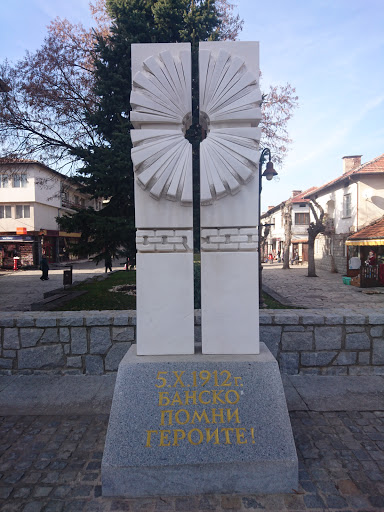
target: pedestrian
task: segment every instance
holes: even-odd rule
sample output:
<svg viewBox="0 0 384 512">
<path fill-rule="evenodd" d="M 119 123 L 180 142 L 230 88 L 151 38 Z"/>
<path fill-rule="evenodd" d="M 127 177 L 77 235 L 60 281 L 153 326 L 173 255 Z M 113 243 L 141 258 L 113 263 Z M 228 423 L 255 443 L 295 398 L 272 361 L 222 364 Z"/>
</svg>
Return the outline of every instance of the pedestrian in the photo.
<svg viewBox="0 0 384 512">
<path fill-rule="evenodd" d="M 42 271 L 42 275 L 40 278 L 40 280 L 49 280 L 48 274 L 49 268 L 48 262 L 47 258 L 45 254 L 43 254 L 42 257 L 41 261 L 40 268 Z"/>
<path fill-rule="evenodd" d="M 270 264 L 273 264 L 273 257 L 272 253 L 269 253 L 268 258 Z"/>
<path fill-rule="evenodd" d="M 105 272 L 109 271 L 112 272 L 112 261 L 111 257 L 109 253 L 106 253 L 105 260 Z"/>
</svg>

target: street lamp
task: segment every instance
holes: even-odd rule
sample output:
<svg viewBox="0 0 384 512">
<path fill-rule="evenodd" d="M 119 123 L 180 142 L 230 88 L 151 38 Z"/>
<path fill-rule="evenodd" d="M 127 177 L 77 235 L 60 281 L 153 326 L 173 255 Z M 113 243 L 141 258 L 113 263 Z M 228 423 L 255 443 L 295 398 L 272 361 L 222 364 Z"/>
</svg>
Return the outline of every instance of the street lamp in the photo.
<svg viewBox="0 0 384 512">
<path fill-rule="evenodd" d="M 265 177 L 269 182 L 278 174 L 273 167 L 273 163 L 271 160 L 271 152 L 269 148 L 264 148 L 260 155 L 259 164 L 259 200 L 258 223 L 258 243 L 259 265 L 259 308 L 264 308 L 264 303 L 262 293 L 262 271 L 261 248 L 261 236 L 262 232 L 261 219 L 261 201 L 262 181 L 262 177 Z M 262 173 L 262 169 L 268 155 L 269 157 L 265 171 Z"/>
</svg>

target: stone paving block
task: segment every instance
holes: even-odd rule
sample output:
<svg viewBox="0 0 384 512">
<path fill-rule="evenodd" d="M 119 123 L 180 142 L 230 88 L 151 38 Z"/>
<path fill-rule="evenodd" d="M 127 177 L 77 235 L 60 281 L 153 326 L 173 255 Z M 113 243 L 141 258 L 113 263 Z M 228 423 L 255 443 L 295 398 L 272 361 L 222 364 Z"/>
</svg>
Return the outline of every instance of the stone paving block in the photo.
<svg viewBox="0 0 384 512">
<path fill-rule="evenodd" d="M 6 317 L 0 314 L 0 327 L 14 327 L 15 323 L 15 322 L 14 318 Z"/>
<path fill-rule="evenodd" d="M 85 319 L 86 321 L 86 325 L 89 326 L 107 326 L 112 324 L 112 316 L 110 315 L 104 315 L 99 313 L 95 315 L 87 315 Z"/>
<path fill-rule="evenodd" d="M 346 315 L 345 318 L 345 324 L 364 325 L 366 322 L 366 316 L 361 314 L 356 313 L 352 315 Z"/>
<path fill-rule="evenodd" d="M 272 353 L 275 358 L 277 358 L 279 345 L 282 331 L 282 327 L 280 326 L 264 325 L 260 325 L 260 341 L 266 344 L 268 348 Z"/>
<path fill-rule="evenodd" d="M 346 334 L 345 343 L 345 348 L 348 349 L 354 350 L 359 349 L 369 349 L 371 344 L 370 339 L 368 336 L 365 332 L 360 332 L 362 333 L 356 333 Z"/>
<path fill-rule="evenodd" d="M 384 333 L 384 327 L 382 326 L 374 326 L 376 327 L 371 327 L 370 331 L 370 335 L 373 337 L 383 337 Z"/>
<path fill-rule="evenodd" d="M 321 325 L 325 323 L 325 317 L 320 314 L 311 314 L 313 313 L 307 314 L 303 313 L 300 317 L 301 323 L 304 325 Z"/>
<path fill-rule="evenodd" d="M 378 338 L 373 340 L 372 355 L 372 364 L 377 365 L 383 365 L 384 363 L 384 338 Z"/>
<path fill-rule="evenodd" d="M 47 317 L 49 316 L 44 316 L 42 317 L 36 317 L 36 327 L 56 327 L 57 321 L 56 317 L 52 318 Z"/>
<path fill-rule="evenodd" d="M 131 345 L 128 341 L 124 343 L 117 343 L 112 346 L 109 350 L 105 358 L 105 371 L 117 371 L 119 364 Z"/>
<path fill-rule="evenodd" d="M 58 328 L 46 328 L 44 331 L 43 335 L 40 340 L 40 343 L 48 344 L 53 343 L 58 343 L 59 341 L 59 335 Z"/>
<path fill-rule="evenodd" d="M 65 327 L 63 328 L 59 328 L 59 338 L 61 343 L 69 343 L 70 341 L 70 332 L 69 328 Z"/>
<path fill-rule="evenodd" d="M 280 325 L 298 325 L 299 323 L 299 315 L 294 313 L 281 313 L 279 314 L 274 316 L 274 323 Z"/>
<path fill-rule="evenodd" d="M 102 375 L 104 372 L 104 366 L 102 357 L 98 355 L 89 355 L 85 356 L 85 365 L 86 373 L 90 375 Z"/>
<path fill-rule="evenodd" d="M 83 328 L 72 327 L 71 330 L 71 350 L 72 354 L 84 354 L 88 351 L 87 344 L 87 333 L 85 329 Z"/>
<path fill-rule="evenodd" d="M 18 368 L 22 369 L 58 368 L 64 365 L 64 358 L 63 349 L 61 345 L 45 346 L 21 349 L 18 352 Z"/>
<path fill-rule="evenodd" d="M 31 316 L 23 316 L 16 319 L 16 326 L 21 327 L 34 327 L 35 323 L 35 318 Z"/>
<path fill-rule="evenodd" d="M 44 332 L 44 329 L 40 328 L 20 328 L 20 333 L 21 347 L 25 348 L 30 347 L 36 346 L 38 342 L 42 336 Z"/>
<path fill-rule="evenodd" d="M 374 314 L 374 313 L 369 315 L 369 319 L 368 323 L 371 324 L 377 324 L 383 326 L 384 324 L 384 314 Z"/>
<path fill-rule="evenodd" d="M 283 329 L 282 338 L 282 350 L 287 351 L 296 351 L 305 350 L 307 351 L 313 348 L 313 332 L 285 332 Z"/>
<path fill-rule="evenodd" d="M 339 349 L 341 348 L 342 334 L 342 329 L 340 326 L 336 327 L 315 327 L 315 346 L 316 350 L 326 350 Z"/>
<path fill-rule="evenodd" d="M 336 357 L 337 353 L 336 351 L 325 351 L 323 352 L 307 352 L 309 353 L 303 352 L 301 354 L 301 364 L 304 366 L 326 366 L 331 364 L 332 360 Z"/>
<path fill-rule="evenodd" d="M 73 316 L 69 316 L 63 317 L 59 319 L 59 325 L 62 326 L 75 327 L 79 327 L 84 325 L 84 320 L 83 316 L 75 315 Z"/>
<path fill-rule="evenodd" d="M 280 358 L 279 364 L 280 370 L 283 373 L 294 375 L 298 373 L 299 367 L 299 355 L 296 353 L 281 353 Z"/>
<path fill-rule="evenodd" d="M 129 319 L 128 315 L 124 314 L 125 315 L 115 315 L 113 318 L 113 325 L 118 326 L 128 326 L 129 324 Z"/>
<path fill-rule="evenodd" d="M 328 325 L 340 325 L 344 324 L 344 318 L 342 315 L 332 314 L 326 314 L 325 317 L 325 324 Z"/>
<path fill-rule="evenodd" d="M 356 364 L 357 360 L 357 352 L 351 352 L 341 351 L 337 357 L 333 364 L 338 365 L 351 365 Z"/>
<path fill-rule="evenodd" d="M 4 328 L 3 339 L 3 348 L 6 349 L 18 349 L 20 346 L 18 329 L 16 328 Z"/>
<path fill-rule="evenodd" d="M 134 327 L 130 326 L 131 327 L 113 327 L 112 330 L 112 340 L 115 341 L 119 341 L 123 342 L 132 341 L 135 339 L 135 331 Z"/>
<path fill-rule="evenodd" d="M 91 327 L 90 332 L 90 354 L 106 354 L 108 350 L 112 344 L 111 339 L 111 335 L 109 327 Z"/>
<path fill-rule="evenodd" d="M 67 365 L 70 367 L 81 368 L 82 366 L 82 360 L 81 356 L 74 356 L 70 357 L 67 357 Z"/>
</svg>

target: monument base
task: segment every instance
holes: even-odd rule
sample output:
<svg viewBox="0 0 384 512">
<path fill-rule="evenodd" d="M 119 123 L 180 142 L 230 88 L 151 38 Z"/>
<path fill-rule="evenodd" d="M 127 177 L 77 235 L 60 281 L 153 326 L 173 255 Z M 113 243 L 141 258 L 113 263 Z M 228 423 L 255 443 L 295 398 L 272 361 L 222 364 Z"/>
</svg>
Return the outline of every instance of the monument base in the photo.
<svg viewBox="0 0 384 512">
<path fill-rule="evenodd" d="M 104 496 L 146 497 L 164 495 L 186 495 L 210 493 L 288 493 L 298 486 L 298 462 L 281 379 L 277 362 L 264 344 L 260 344 L 260 355 L 218 355 L 136 356 L 136 346 L 131 347 L 119 367 L 102 463 L 102 491 Z"/>
</svg>

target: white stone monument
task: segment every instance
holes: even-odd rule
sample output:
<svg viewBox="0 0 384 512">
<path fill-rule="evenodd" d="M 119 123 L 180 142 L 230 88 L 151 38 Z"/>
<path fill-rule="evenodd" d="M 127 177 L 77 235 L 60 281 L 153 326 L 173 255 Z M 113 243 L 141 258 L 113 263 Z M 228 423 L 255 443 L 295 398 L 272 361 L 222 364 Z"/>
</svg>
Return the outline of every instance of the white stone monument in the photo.
<svg viewBox="0 0 384 512">
<path fill-rule="evenodd" d="M 191 52 L 189 43 L 181 44 L 150 44 L 132 45 L 132 70 L 133 84 L 131 98 L 131 120 L 135 128 L 130 134 L 133 143 L 132 158 L 135 175 L 135 208 L 137 235 L 137 351 L 139 355 L 194 354 L 193 252 L 192 173 L 192 147 L 184 136 L 191 123 L 192 98 L 191 93 Z"/>
<path fill-rule="evenodd" d="M 200 148 L 201 200 L 202 334 L 203 354 L 194 353 L 192 198 L 192 149 L 184 134 L 191 121 L 191 68 L 190 47 L 186 44 L 152 44 L 132 46 L 133 89 L 131 119 L 136 129 L 132 131 L 137 233 L 137 346 L 132 346 L 119 367 L 102 463 L 102 495 L 132 497 L 200 494 L 205 493 L 270 493 L 291 492 L 298 484 L 298 463 L 278 364 L 264 344 L 259 345 L 257 229 L 258 215 L 258 153 L 261 92 L 258 87 L 258 43 L 201 43 L 199 61 L 201 123 L 207 134 Z"/>
<path fill-rule="evenodd" d="M 225 43 L 206 42 L 200 43 L 199 60 L 199 74 L 200 122 L 208 133 L 200 148 L 201 240 L 202 351 L 206 354 L 259 354 L 258 242 L 258 222 L 259 194 L 258 173 L 260 129 L 258 125 L 261 119 L 258 58 L 259 47 L 257 42 L 229 42 Z"/>
</svg>

